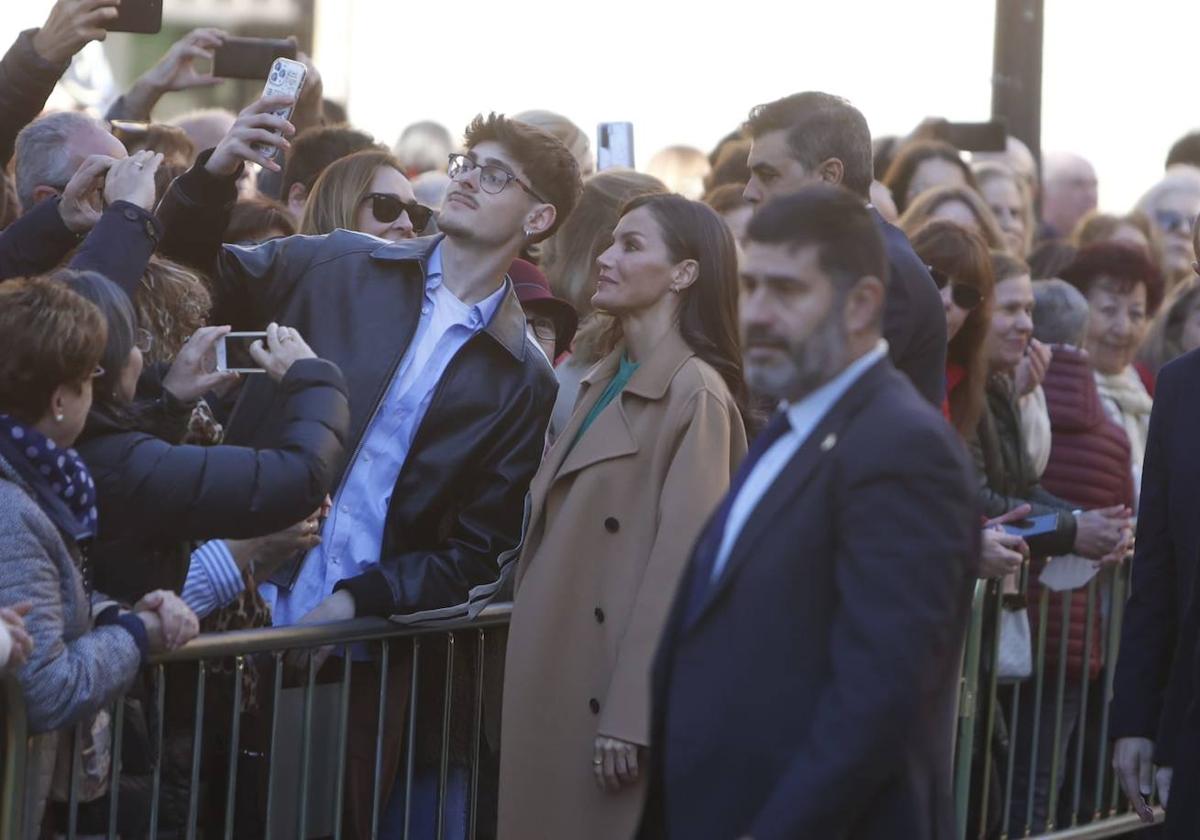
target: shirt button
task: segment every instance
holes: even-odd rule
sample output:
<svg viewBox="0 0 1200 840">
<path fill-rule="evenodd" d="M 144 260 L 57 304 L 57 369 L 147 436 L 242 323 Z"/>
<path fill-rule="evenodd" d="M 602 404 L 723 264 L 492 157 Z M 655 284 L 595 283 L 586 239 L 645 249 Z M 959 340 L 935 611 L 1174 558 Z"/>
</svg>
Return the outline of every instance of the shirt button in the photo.
<svg viewBox="0 0 1200 840">
<path fill-rule="evenodd" d="M 600 710 L 600 704 L 598 700 L 592 697 L 589 701 L 589 708 L 593 714 L 599 714 Z"/>
<path fill-rule="evenodd" d="M 600 624 L 604 623 L 605 619 L 605 614 L 601 607 L 595 607 L 594 612 L 595 620 Z"/>
<path fill-rule="evenodd" d="M 615 517 L 607 517 L 604 522 L 604 527 L 607 532 L 615 534 L 620 530 L 620 523 Z"/>
<path fill-rule="evenodd" d="M 428 315 L 430 312 L 430 307 L 426 305 L 422 307 L 422 314 Z"/>
<path fill-rule="evenodd" d="M 350 509 L 348 505 L 344 504 L 341 507 L 341 512 L 345 513 L 349 513 Z"/>
</svg>

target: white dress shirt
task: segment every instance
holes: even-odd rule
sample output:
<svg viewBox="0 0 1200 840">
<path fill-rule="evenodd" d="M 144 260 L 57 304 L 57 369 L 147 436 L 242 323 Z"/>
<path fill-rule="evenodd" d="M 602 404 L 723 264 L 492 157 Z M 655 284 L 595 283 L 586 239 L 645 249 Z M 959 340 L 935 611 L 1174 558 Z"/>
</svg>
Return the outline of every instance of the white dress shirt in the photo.
<svg viewBox="0 0 1200 840">
<path fill-rule="evenodd" d="M 853 384 L 871 367 L 887 355 L 888 347 L 886 340 L 881 339 L 874 348 L 854 362 L 834 378 L 796 403 L 785 407 L 791 429 L 780 437 L 761 457 L 751 470 L 730 507 L 721 544 L 713 566 L 712 581 L 718 580 L 748 519 L 785 467 L 829 411 Z"/>
</svg>

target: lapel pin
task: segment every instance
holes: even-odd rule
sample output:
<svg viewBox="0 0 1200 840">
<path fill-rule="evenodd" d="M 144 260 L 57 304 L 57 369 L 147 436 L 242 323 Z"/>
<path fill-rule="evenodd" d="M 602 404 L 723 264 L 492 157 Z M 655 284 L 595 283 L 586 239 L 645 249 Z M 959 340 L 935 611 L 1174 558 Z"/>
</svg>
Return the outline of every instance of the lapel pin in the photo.
<svg viewBox="0 0 1200 840">
<path fill-rule="evenodd" d="M 833 433 L 829 433 L 824 439 L 820 445 L 821 452 L 827 452 L 833 449 L 837 442 L 837 436 Z"/>
</svg>

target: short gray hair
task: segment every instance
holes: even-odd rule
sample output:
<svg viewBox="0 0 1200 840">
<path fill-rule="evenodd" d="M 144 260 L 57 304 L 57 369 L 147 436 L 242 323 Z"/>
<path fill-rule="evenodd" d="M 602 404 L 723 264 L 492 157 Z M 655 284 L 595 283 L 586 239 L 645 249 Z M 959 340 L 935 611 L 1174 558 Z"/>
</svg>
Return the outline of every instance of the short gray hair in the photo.
<svg viewBox="0 0 1200 840">
<path fill-rule="evenodd" d="M 27 125 L 18 135 L 15 148 L 15 177 L 18 196 L 23 211 L 28 212 L 34 204 L 33 191 L 39 186 L 49 186 L 62 191 L 81 165 L 81 161 L 73 159 L 69 146 L 71 138 L 75 133 L 84 130 L 105 130 L 102 124 L 84 113 L 63 111 L 49 114 Z"/>
<path fill-rule="evenodd" d="M 1064 344 L 1078 347 L 1082 345 L 1086 334 L 1089 312 L 1089 303 L 1080 291 L 1065 281 L 1058 279 L 1034 281 L 1035 306 L 1033 316 L 1035 339 L 1046 344 Z"/>
</svg>

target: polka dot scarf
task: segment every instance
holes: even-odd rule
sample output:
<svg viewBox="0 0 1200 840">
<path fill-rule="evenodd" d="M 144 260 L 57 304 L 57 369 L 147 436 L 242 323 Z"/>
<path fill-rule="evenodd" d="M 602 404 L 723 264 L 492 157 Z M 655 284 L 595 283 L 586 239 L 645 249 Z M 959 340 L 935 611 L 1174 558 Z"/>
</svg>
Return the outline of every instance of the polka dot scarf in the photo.
<svg viewBox="0 0 1200 840">
<path fill-rule="evenodd" d="M 82 529 L 92 536 L 97 533 L 98 518 L 94 482 L 84 462 L 74 449 L 62 449 L 40 432 L 19 422 L 7 414 L 0 413 L 0 433 L 5 439 L 5 451 L 20 452 L 34 472 L 41 476 L 45 486 L 62 501 Z"/>
</svg>

